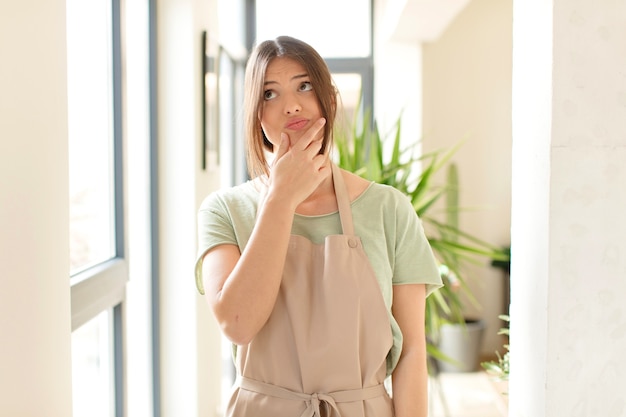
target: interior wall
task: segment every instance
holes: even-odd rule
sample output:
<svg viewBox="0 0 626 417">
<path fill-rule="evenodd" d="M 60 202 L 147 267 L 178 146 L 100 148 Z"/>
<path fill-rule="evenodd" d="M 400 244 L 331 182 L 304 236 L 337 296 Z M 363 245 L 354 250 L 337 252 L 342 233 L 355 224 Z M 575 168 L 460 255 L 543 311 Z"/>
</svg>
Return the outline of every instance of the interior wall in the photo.
<svg viewBox="0 0 626 417">
<path fill-rule="evenodd" d="M 2 56 L 0 71 L 0 309 L 0 414 L 10 416 L 72 416 L 71 361 L 71 332 L 69 266 L 69 225 L 66 54 L 65 0 L 32 0 L 16 2 L 3 2 L 0 18 L 0 49 Z"/>
<path fill-rule="evenodd" d="M 513 148 L 512 181 L 513 193 L 512 206 L 511 323 L 511 365 L 509 387 L 509 408 L 511 417 L 544 417 L 546 398 L 546 371 L 545 366 L 548 347 L 548 328 L 547 321 L 549 276 L 550 172 L 550 158 L 552 99 L 552 1 L 533 0 L 514 3 L 513 106 Z M 570 415 L 558 412 L 555 416 Z"/>
<path fill-rule="evenodd" d="M 623 213 L 626 201 L 626 54 L 626 2 L 579 0 L 525 0 L 515 2 L 514 15 L 513 143 L 513 234 L 510 408 L 512 417 L 583 416 L 590 417 L 623 416 L 626 412 L 624 389 L 626 382 L 626 309 L 621 297 L 626 291 L 626 220 Z"/>
<path fill-rule="evenodd" d="M 464 210 L 460 215 L 460 228 L 494 245 L 508 246 L 510 241 L 511 179 L 511 113 L 512 43 L 512 0 L 472 0 L 456 17 L 438 39 L 423 45 L 423 148 L 425 152 L 451 148 L 463 140 L 463 145 L 453 158 L 458 167 L 460 191 L 460 205 Z M 482 317 L 487 323 L 482 350 L 484 356 L 493 355 L 495 350 L 502 350 L 502 339 L 496 334 L 503 323 L 497 316 L 506 312 L 505 293 L 507 277 L 501 270 L 491 267 L 489 259 L 482 259 L 483 266 L 470 266 L 466 269 L 471 289 L 480 304 L 478 309 L 467 303 L 467 317 Z"/>
<path fill-rule="evenodd" d="M 217 0 L 157 0 L 158 53 L 158 139 L 159 189 L 159 245 L 161 340 L 161 398 L 162 416 L 218 416 L 221 388 L 220 335 L 205 300 L 196 292 L 193 268 L 197 247 L 196 215 L 202 196 L 217 186 L 219 178 L 217 172 L 201 171 L 201 93 L 203 88 L 201 34 L 204 29 L 217 33 Z"/>
<path fill-rule="evenodd" d="M 125 76 L 124 89 L 124 151 L 125 159 L 124 170 L 126 213 L 125 226 L 127 237 L 126 254 L 127 252 L 129 280 L 126 285 L 125 311 L 126 383 L 126 396 L 127 416 L 149 416 L 153 414 L 154 397 L 153 380 L 156 373 L 152 366 L 154 362 L 152 344 L 153 329 L 152 312 L 152 270 L 151 247 L 152 242 L 151 217 L 151 188 L 146 185 L 151 184 L 150 171 L 150 96 L 149 61 L 150 57 L 149 40 L 150 0 L 124 0 L 123 19 L 125 27 L 131 28 L 125 31 L 124 48 Z"/>
</svg>

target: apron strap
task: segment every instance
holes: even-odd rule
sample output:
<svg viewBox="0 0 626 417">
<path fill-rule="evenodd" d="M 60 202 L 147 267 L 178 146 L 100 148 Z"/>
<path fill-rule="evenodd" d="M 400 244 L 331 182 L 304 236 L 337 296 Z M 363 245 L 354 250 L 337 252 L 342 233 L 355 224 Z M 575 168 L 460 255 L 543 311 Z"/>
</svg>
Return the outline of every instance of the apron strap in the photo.
<svg viewBox="0 0 626 417">
<path fill-rule="evenodd" d="M 320 405 L 324 405 L 333 409 L 337 416 L 341 415 L 336 403 L 364 401 L 386 395 L 386 392 L 383 384 L 360 389 L 339 391 L 328 393 L 319 393 L 307 394 L 289 390 L 285 388 L 244 377 L 240 377 L 239 386 L 241 389 L 261 394 L 288 400 L 306 401 L 307 407 L 300 417 L 317 417 L 321 416 L 320 409 Z"/>
<path fill-rule="evenodd" d="M 354 231 L 352 215 L 348 192 L 339 167 L 335 164 L 331 162 L 332 168 L 333 181 L 339 212 L 343 233 L 346 235 L 354 235 Z"/>
</svg>

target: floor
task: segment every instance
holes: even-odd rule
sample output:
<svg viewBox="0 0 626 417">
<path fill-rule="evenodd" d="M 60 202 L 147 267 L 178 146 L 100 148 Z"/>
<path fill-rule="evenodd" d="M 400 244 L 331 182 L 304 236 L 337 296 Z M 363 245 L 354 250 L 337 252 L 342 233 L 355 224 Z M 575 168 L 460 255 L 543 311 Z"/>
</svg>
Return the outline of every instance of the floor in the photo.
<svg viewBox="0 0 626 417">
<path fill-rule="evenodd" d="M 495 380 L 483 371 L 466 373 L 442 373 L 439 377 L 439 382 L 435 379 L 431 379 L 430 417 L 506 417 L 508 413 L 508 403 L 506 393 L 507 388 L 506 383 Z"/>
</svg>

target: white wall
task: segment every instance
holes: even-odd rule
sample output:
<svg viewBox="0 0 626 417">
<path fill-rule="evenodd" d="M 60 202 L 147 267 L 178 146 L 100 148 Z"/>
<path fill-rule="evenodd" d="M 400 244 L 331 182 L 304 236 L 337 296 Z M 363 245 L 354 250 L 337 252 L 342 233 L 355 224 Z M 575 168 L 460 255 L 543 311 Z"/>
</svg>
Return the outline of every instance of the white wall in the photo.
<svg viewBox="0 0 626 417">
<path fill-rule="evenodd" d="M 72 416 L 71 389 L 69 251 L 69 216 L 65 18 L 65 0 L 32 1 L 4 2 L 0 19 L 0 130 L 0 328 L 2 339 L 0 346 L 0 414 L 8 416 Z"/>
<path fill-rule="evenodd" d="M 412 40 L 402 39 L 393 36 L 394 28 L 399 24 L 397 14 L 402 12 L 396 10 L 397 2 L 375 1 L 374 6 L 374 82 L 375 118 L 381 134 L 396 133 L 392 131 L 398 118 L 402 117 L 402 146 L 408 146 L 421 139 L 422 121 L 422 104 L 421 100 L 422 90 L 422 51 L 421 44 Z"/>
<path fill-rule="evenodd" d="M 149 80 L 149 0 L 124 0 L 126 29 L 125 34 L 125 101 L 123 107 L 125 114 L 125 157 L 124 176 L 126 188 L 125 198 L 127 210 L 127 214 L 125 226 L 127 231 L 127 251 L 129 280 L 126 286 L 125 311 L 126 338 L 125 343 L 126 351 L 127 415 L 131 417 L 148 417 L 153 415 L 153 398 L 152 313 L 152 286 L 151 231 L 150 170 L 150 159 Z"/>
<path fill-rule="evenodd" d="M 220 360 L 220 336 L 206 303 L 196 291 L 193 272 L 196 250 L 196 213 L 202 197 L 217 186 L 217 172 L 200 171 L 201 109 L 201 31 L 207 29 L 217 32 L 217 1 L 195 0 L 157 0 L 158 31 L 158 87 L 159 205 L 160 251 L 159 255 L 161 318 L 161 404 L 163 416 L 214 416 L 219 405 L 221 369 Z"/>
<path fill-rule="evenodd" d="M 511 103 L 512 39 L 512 0 L 472 0 L 456 17 L 436 40 L 423 44 L 423 121 L 424 151 L 450 149 L 463 140 L 463 145 L 453 158 L 458 167 L 460 188 L 459 203 L 463 209 L 459 219 L 461 229 L 494 245 L 508 246 L 510 241 L 511 179 Z M 473 293 L 480 304 L 479 309 L 466 302 L 469 317 L 482 317 L 487 323 L 482 349 L 483 356 L 493 355 L 496 350 L 503 352 L 501 337 L 496 334 L 504 324 L 497 316 L 506 312 L 504 292 L 506 277 L 502 271 L 491 267 L 489 259 L 481 259 L 483 266 L 468 265 L 465 271 Z M 442 171 L 440 181 L 444 180 Z"/>
<path fill-rule="evenodd" d="M 512 364 L 510 386 L 511 416 L 537 417 L 583 416 L 588 417 L 623 416 L 626 412 L 624 389 L 626 381 L 626 307 L 621 297 L 626 293 L 626 219 L 623 214 L 626 202 L 626 54 L 626 2 L 579 0 L 525 0 L 514 3 L 513 150 L 513 203 L 512 232 L 513 242 L 511 326 Z"/>
</svg>

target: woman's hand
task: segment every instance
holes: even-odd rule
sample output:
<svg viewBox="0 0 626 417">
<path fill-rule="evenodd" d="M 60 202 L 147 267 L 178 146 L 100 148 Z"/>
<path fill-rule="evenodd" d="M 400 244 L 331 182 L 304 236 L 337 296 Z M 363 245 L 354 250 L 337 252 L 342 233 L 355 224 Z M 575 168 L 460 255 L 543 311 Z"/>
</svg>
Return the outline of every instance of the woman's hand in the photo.
<svg viewBox="0 0 626 417">
<path fill-rule="evenodd" d="M 275 154 L 275 158 L 270 170 L 269 187 L 268 194 L 285 200 L 294 209 L 312 193 L 330 174 L 328 154 L 320 154 L 323 141 L 323 127 L 326 121 L 322 118 L 314 123 L 294 144 L 285 132 L 281 134 L 281 140 Z"/>
</svg>

